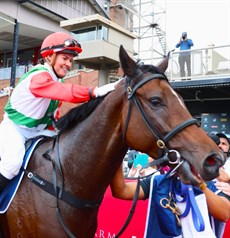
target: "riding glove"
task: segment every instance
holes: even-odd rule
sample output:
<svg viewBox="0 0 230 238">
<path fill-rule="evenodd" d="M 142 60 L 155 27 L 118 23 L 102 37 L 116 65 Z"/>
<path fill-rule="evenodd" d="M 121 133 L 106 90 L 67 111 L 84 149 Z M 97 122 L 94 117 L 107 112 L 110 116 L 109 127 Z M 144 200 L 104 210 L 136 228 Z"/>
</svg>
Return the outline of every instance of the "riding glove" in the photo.
<svg viewBox="0 0 230 238">
<path fill-rule="evenodd" d="M 110 92 L 115 90 L 115 86 L 122 80 L 120 80 L 116 81 L 117 82 L 107 84 L 100 87 L 95 87 L 94 91 L 93 92 L 95 96 L 96 97 L 100 97 L 105 95 Z"/>
</svg>

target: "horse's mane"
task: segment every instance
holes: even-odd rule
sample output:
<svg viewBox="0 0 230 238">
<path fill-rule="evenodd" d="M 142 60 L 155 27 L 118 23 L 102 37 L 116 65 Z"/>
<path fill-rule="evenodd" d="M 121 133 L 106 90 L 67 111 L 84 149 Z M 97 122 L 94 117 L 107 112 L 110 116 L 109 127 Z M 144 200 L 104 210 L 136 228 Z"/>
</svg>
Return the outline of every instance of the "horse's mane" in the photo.
<svg viewBox="0 0 230 238">
<path fill-rule="evenodd" d="M 88 117 L 102 101 L 103 101 L 104 97 L 100 97 L 92 99 L 86 103 L 82 104 L 71 109 L 63 116 L 57 121 L 57 126 L 61 133 L 69 129 L 74 127 L 74 126 L 82 121 Z"/>
</svg>

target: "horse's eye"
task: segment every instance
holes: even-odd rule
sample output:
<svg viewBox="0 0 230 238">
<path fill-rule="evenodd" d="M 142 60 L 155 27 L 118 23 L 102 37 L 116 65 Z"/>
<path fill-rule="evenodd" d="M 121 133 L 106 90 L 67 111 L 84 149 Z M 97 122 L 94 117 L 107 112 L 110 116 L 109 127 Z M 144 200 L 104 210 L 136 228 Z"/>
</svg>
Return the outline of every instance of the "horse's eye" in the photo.
<svg viewBox="0 0 230 238">
<path fill-rule="evenodd" d="M 161 103 L 161 101 L 159 97 L 152 97 L 151 100 L 151 105 L 155 107 L 160 105 Z"/>
</svg>

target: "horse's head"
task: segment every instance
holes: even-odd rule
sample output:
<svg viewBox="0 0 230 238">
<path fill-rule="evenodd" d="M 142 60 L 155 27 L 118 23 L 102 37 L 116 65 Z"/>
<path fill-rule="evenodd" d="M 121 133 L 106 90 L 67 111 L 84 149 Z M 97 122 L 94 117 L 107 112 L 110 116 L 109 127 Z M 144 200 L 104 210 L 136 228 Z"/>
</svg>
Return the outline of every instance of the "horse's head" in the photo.
<svg viewBox="0 0 230 238">
<path fill-rule="evenodd" d="M 200 182 L 200 176 L 205 180 L 210 180 L 216 178 L 219 173 L 219 169 L 224 163 L 224 156 L 214 142 L 210 139 L 202 128 L 198 124 L 196 120 L 191 115 L 187 109 L 181 97 L 172 89 L 164 72 L 167 68 L 168 64 L 168 56 L 156 67 L 148 65 L 139 65 L 133 60 L 129 56 L 121 45 L 119 54 L 121 66 L 125 75 L 126 87 L 126 96 L 129 100 L 124 100 L 126 104 L 122 113 L 122 126 L 124 138 L 127 145 L 133 148 L 146 153 L 155 158 L 159 158 L 166 154 L 171 154 L 169 150 L 175 150 L 180 153 L 173 153 L 178 156 L 170 156 L 168 164 L 171 168 L 176 168 L 183 182 L 195 185 Z"/>
</svg>

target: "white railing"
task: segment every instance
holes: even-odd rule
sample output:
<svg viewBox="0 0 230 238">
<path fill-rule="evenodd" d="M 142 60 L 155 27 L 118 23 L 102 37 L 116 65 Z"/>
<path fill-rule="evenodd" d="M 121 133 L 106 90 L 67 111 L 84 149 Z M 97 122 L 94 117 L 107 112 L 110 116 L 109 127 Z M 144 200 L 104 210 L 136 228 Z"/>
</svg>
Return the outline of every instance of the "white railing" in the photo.
<svg viewBox="0 0 230 238">
<path fill-rule="evenodd" d="M 224 46 L 220 46 L 204 48 L 193 50 L 182 51 L 185 53 L 189 53 L 191 56 L 191 76 L 189 77 L 191 80 L 196 79 L 206 79 L 220 77 L 230 77 L 230 45 L 226 45 Z M 184 77 L 181 77 L 180 72 L 179 57 L 180 51 L 173 51 L 171 55 L 169 62 L 169 66 L 166 73 L 170 81 L 179 81 L 185 78 L 188 78 L 188 76 Z M 0 80 L 10 79 L 11 75 L 11 68 L 0 68 Z M 33 66 L 31 65 L 29 66 L 18 66 L 16 69 L 16 78 L 19 78 Z M 74 76 L 75 71 L 68 74 Z M 185 67 L 185 71 L 187 71 L 186 66 Z"/>
<path fill-rule="evenodd" d="M 179 51 L 175 51 L 171 53 L 171 55 L 168 69 L 166 74 L 170 80 L 177 81 L 188 78 L 192 80 L 195 79 L 206 79 L 218 77 L 225 77 L 230 76 L 230 45 L 225 45 L 223 46 L 215 46 L 193 50 Z M 187 72 L 186 63 L 185 65 L 186 77 L 181 76 L 180 71 L 179 56 L 181 52 L 191 56 L 191 76 L 187 76 Z"/>
</svg>

